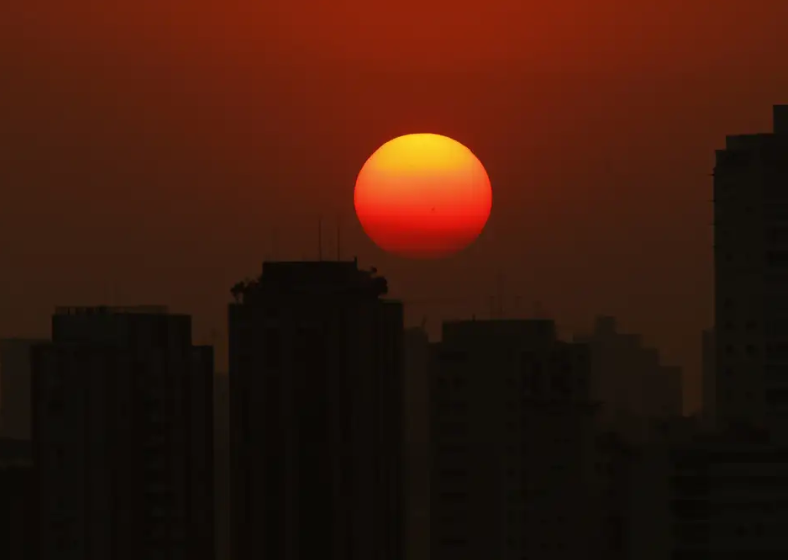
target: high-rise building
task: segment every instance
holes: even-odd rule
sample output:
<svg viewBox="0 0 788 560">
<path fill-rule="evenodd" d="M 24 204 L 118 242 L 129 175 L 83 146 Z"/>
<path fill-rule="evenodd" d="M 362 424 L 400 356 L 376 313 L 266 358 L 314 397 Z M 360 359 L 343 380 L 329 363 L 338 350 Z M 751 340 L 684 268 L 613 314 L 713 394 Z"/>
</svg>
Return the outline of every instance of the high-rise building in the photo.
<svg viewBox="0 0 788 560">
<path fill-rule="evenodd" d="M 214 481 L 216 538 L 217 560 L 229 560 L 230 542 L 230 447 L 229 406 L 229 376 L 225 373 L 217 373 L 214 377 Z"/>
<path fill-rule="evenodd" d="M 328 560 L 399 560 L 403 557 L 402 450 L 402 406 L 403 304 L 380 298 L 388 292 L 386 279 L 359 268 L 356 261 L 319 262 L 266 262 L 258 279 L 233 288 L 237 301 L 229 306 L 229 363 L 231 414 L 231 552 L 234 559 L 303 560 L 317 558 Z"/>
<path fill-rule="evenodd" d="M 709 329 L 702 332 L 702 393 L 703 397 L 702 408 L 702 426 L 705 431 L 713 431 L 716 427 L 716 390 L 715 386 L 716 376 L 715 357 L 716 359 L 714 329 Z"/>
<path fill-rule="evenodd" d="M 716 340 L 716 414 L 720 429 L 739 424 L 772 428 L 775 436 L 788 433 L 788 297 L 785 287 L 788 275 L 788 106 L 775 106 L 773 115 L 774 133 L 727 136 L 725 149 L 717 150 L 714 171 L 715 334 Z"/>
<path fill-rule="evenodd" d="M 38 537 L 40 557 L 64 560 L 120 560 L 159 559 L 210 560 L 214 557 L 213 494 L 213 424 L 212 409 L 213 355 L 211 347 L 194 347 L 191 340 L 191 317 L 171 314 L 158 307 L 107 308 L 103 307 L 58 308 L 52 319 L 52 342 L 32 349 L 33 393 L 33 456 L 36 469 L 39 518 Z"/>
<path fill-rule="evenodd" d="M 651 442 L 638 448 L 628 462 L 628 474 L 618 481 L 628 487 L 629 503 L 626 516 L 628 557 L 647 560 L 712 558 L 716 559 L 763 558 L 784 558 L 788 553 L 788 534 L 784 529 L 788 520 L 788 449 L 769 441 L 768 432 L 741 429 L 724 433 L 696 435 L 681 442 Z"/>
<path fill-rule="evenodd" d="M 35 526 L 36 518 L 34 477 L 30 441 L 26 440 L 15 440 L 2 438 L 0 442 L 0 557 L 4 560 L 37 560 Z"/>
<path fill-rule="evenodd" d="M 404 495 L 406 503 L 406 536 L 407 550 L 406 559 L 411 560 L 429 560 L 429 484 L 430 480 L 429 459 L 429 366 L 430 344 L 426 330 L 418 327 L 405 330 L 404 357 L 404 383 L 405 389 L 404 406 Z"/>
<path fill-rule="evenodd" d="M 594 496 L 596 480 L 593 466 L 595 453 L 594 422 L 595 406 L 589 398 L 590 355 L 586 345 L 558 341 L 552 320 L 493 320 L 444 323 L 442 341 L 433 346 L 431 365 L 431 543 L 433 560 L 492 558 L 506 560 L 528 558 L 561 559 L 595 557 L 601 538 L 597 526 L 598 510 Z"/>
<path fill-rule="evenodd" d="M 30 353 L 33 346 L 48 341 L 40 339 L 21 339 L 16 338 L 0 340 L 0 431 L 3 437 L 15 439 L 30 439 L 31 427 L 31 386 Z"/>
</svg>

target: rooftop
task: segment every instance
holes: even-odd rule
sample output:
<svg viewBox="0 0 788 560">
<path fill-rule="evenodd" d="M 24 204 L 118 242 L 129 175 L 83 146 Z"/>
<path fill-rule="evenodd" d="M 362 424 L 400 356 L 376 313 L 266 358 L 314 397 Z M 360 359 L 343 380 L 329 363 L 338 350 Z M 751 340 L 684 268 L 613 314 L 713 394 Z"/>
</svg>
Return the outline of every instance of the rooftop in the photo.
<svg viewBox="0 0 788 560">
<path fill-rule="evenodd" d="M 268 261 L 263 263 L 262 274 L 256 278 L 237 283 L 230 291 L 238 303 L 250 303 L 257 295 L 266 294 L 314 296 L 360 295 L 378 298 L 388 292 L 388 286 L 385 278 L 378 276 L 375 268 L 364 270 L 358 268 L 357 259 L 351 261 Z"/>
<path fill-rule="evenodd" d="M 554 321 L 549 319 L 498 319 L 494 320 L 477 320 L 449 321 L 443 323 L 442 338 L 443 342 L 475 340 L 494 338 L 498 340 L 515 339 L 528 341 L 549 342 L 557 341 L 556 326 Z"/>
<path fill-rule="evenodd" d="M 163 305 L 138 305 L 136 306 L 62 306 L 56 307 L 55 314 L 58 315 L 112 315 L 133 314 L 156 315 L 168 314 L 168 307 Z"/>
<path fill-rule="evenodd" d="M 775 105 L 773 108 L 773 130 L 775 134 L 782 135 L 788 135 L 788 105 Z"/>
<path fill-rule="evenodd" d="M 773 111 L 772 124 L 773 132 L 767 133 L 734 134 L 726 136 L 725 150 L 735 150 L 766 149 L 773 148 L 783 151 L 785 138 L 788 137 L 788 105 L 774 105 L 772 111 Z"/>
</svg>

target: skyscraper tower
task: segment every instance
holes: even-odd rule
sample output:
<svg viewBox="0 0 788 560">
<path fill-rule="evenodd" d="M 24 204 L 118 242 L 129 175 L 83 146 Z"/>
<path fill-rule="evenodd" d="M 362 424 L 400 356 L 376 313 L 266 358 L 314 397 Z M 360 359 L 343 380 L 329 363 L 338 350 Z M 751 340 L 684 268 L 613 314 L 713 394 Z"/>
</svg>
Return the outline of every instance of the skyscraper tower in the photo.
<svg viewBox="0 0 788 560">
<path fill-rule="evenodd" d="M 717 151 L 714 172 L 715 301 L 716 413 L 718 427 L 724 430 L 738 424 L 770 429 L 775 435 L 788 434 L 788 283 L 788 106 L 774 106 L 774 133 L 727 136 L 725 149 Z"/>
<path fill-rule="evenodd" d="M 403 304 L 380 299 L 387 291 L 387 280 L 358 268 L 356 261 L 320 261 L 316 262 L 265 262 L 261 277 L 232 289 L 237 301 L 229 306 L 231 435 L 231 541 L 233 558 L 264 558 L 268 560 L 398 560 L 402 559 L 403 507 L 401 501 Z"/>
<path fill-rule="evenodd" d="M 194 347 L 191 342 L 191 317 L 167 314 L 163 307 L 110 308 L 104 307 L 58 308 L 52 320 L 52 343 L 37 346 L 32 350 L 33 396 L 33 458 L 36 469 L 39 513 L 39 557 L 67 560 L 213 559 L 213 428 L 212 409 L 213 353 L 211 347 Z"/>
</svg>

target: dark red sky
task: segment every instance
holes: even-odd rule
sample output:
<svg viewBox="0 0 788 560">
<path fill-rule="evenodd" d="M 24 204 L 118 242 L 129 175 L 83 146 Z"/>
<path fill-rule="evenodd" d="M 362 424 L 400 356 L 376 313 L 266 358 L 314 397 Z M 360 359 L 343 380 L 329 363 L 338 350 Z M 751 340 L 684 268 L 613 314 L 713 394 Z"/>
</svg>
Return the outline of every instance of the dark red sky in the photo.
<svg viewBox="0 0 788 560">
<path fill-rule="evenodd" d="M 771 104 L 788 101 L 788 37 L 780 27 L 788 18 L 786 0 L 662 0 L 589 0 L 451 2 L 401 1 L 388 5 L 357 1 L 278 0 L 265 2 L 57 1 L 17 0 L 0 6 L 0 335 L 44 334 L 54 304 L 168 302 L 175 310 L 195 313 L 197 340 L 207 340 L 212 327 L 222 332 L 229 285 L 256 272 L 271 250 L 271 230 L 278 229 L 278 258 L 315 257 L 319 214 L 329 223 L 342 214 L 344 251 L 388 275 L 395 294 L 406 299 L 469 298 L 465 304 L 410 308 L 411 322 L 483 314 L 501 269 L 508 311 L 529 313 L 535 300 L 567 328 L 587 327 L 595 313 L 609 313 L 662 349 L 666 361 L 687 366 L 690 409 L 697 405 L 701 329 L 712 324 L 711 171 L 714 149 L 723 146 L 725 133 L 769 131 Z M 363 235 L 352 214 L 353 181 L 364 160 L 381 143 L 398 134 L 421 131 L 447 134 L 470 146 L 486 165 L 494 186 L 493 212 L 487 231 L 472 249 L 445 262 L 414 263 L 381 254 Z M 333 252 L 333 234 L 327 225 L 324 245 Z"/>
</svg>

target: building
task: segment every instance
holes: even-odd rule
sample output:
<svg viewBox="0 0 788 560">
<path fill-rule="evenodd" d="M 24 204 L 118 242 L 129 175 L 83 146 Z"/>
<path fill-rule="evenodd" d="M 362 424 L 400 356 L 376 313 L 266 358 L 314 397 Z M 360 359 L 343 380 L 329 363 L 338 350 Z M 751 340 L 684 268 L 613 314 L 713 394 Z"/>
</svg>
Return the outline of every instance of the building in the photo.
<svg viewBox="0 0 788 560">
<path fill-rule="evenodd" d="M 30 439 L 31 427 L 31 392 L 30 352 L 32 347 L 47 341 L 39 339 L 5 339 L 0 341 L 0 431 L 4 437 L 14 439 Z"/>
<path fill-rule="evenodd" d="M 788 435 L 788 292 L 784 289 L 788 276 L 788 105 L 773 107 L 774 133 L 727 136 L 724 149 L 717 150 L 714 172 L 715 339 L 716 355 L 715 404 L 717 421 L 721 429 L 745 423 L 757 427 L 773 428 L 775 437 Z"/>
<path fill-rule="evenodd" d="M 32 462 L 30 441 L 24 440 L 0 439 L 0 558 L 7 560 L 37 560 L 35 553 L 35 524 L 36 520 L 34 474 Z"/>
<path fill-rule="evenodd" d="M 589 397 L 590 356 L 587 346 L 559 341 L 552 320 L 493 320 L 444 323 L 442 341 L 433 345 L 431 361 L 431 535 L 432 560 L 519 559 L 526 558 L 569 559 L 594 557 L 600 543 L 594 467 L 594 406 Z"/>
<path fill-rule="evenodd" d="M 386 279 L 359 268 L 356 261 L 314 262 L 265 262 L 260 277 L 232 288 L 237 301 L 229 306 L 229 361 L 231 416 L 231 550 L 233 558 L 262 558 L 284 560 L 319 558 L 329 560 L 362 559 L 399 560 L 403 557 L 402 448 L 402 408 L 403 304 L 381 298 L 388 292 Z"/>
<path fill-rule="evenodd" d="M 629 464 L 629 475 L 620 482 L 629 486 L 628 535 L 627 544 L 629 557 L 645 560 L 692 560 L 700 558 L 731 560 L 743 558 L 776 559 L 788 556 L 788 534 L 784 529 L 788 520 L 788 448 L 769 442 L 768 432 L 744 432 L 702 435 L 680 442 L 646 444 L 638 449 Z"/>
<path fill-rule="evenodd" d="M 230 434 L 229 420 L 230 416 L 229 403 L 229 376 L 225 373 L 217 373 L 214 377 L 214 484 L 217 560 L 229 560 L 230 546 Z"/>
<path fill-rule="evenodd" d="M 32 354 L 33 390 L 33 456 L 36 467 L 39 517 L 38 536 L 40 557 L 64 560 L 112 560 L 167 559 L 211 560 L 214 554 L 213 495 L 213 422 L 212 405 L 213 357 L 211 348 L 192 346 L 190 316 L 170 314 L 160 307 L 73 307 L 57 309 L 52 319 L 52 343 L 34 347 Z"/>
<path fill-rule="evenodd" d="M 575 342 L 587 344 L 591 352 L 591 370 L 590 393 L 592 399 L 603 404 L 598 419 L 604 430 L 614 430 L 624 435 L 631 441 L 645 441 L 649 438 L 654 424 L 683 416 L 683 374 L 680 367 L 662 365 L 658 350 L 643 345 L 640 335 L 619 332 L 615 317 L 597 317 L 592 334 L 574 337 Z"/>
<path fill-rule="evenodd" d="M 599 531 L 601 549 L 597 557 L 607 560 L 629 560 L 631 547 L 629 541 L 632 523 L 630 503 L 631 484 L 630 480 L 633 461 L 634 447 L 615 432 L 604 432 L 597 435 L 595 451 L 595 470 L 597 487 Z"/>
<path fill-rule="evenodd" d="M 703 397 L 702 408 L 702 424 L 704 431 L 713 431 L 716 427 L 716 389 L 715 385 L 716 373 L 715 360 L 716 356 L 714 340 L 714 329 L 709 329 L 702 332 L 702 393 Z"/>
<path fill-rule="evenodd" d="M 429 542 L 429 485 L 430 481 L 429 456 L 429 366 L 430 344 L 426 331 L 421 328 L 413 328 L 405 330 L 404 354 L 404 373 L 405 395 L 404 417 L 405 433 L 404 462 L 405 486 L 407 559 L 412 560 L 429 560 L 430 549 Z"/>
</svg>

